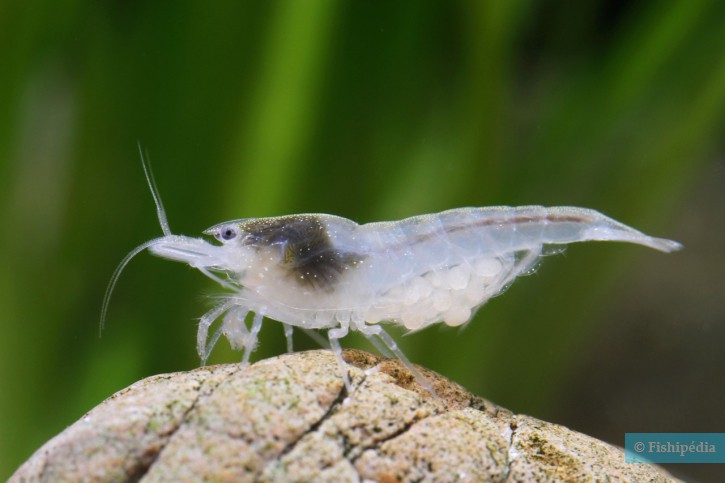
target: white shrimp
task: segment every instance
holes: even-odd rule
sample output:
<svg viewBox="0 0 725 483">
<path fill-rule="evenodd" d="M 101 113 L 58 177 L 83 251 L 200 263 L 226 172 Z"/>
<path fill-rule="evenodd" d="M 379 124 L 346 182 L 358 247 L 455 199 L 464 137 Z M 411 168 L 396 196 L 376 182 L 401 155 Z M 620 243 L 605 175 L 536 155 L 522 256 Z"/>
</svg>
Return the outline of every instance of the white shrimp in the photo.
<svg viewBox="0 0 725 483">
<path fill-rule="evenodd" d="M 265 218 L 249 218 L 218 224 L 203 232 L 221 243 L 172 234 L 150 170 L 143 165 L 157 208 L 158 217 L 164 235 L 139 246 L 126 256 L 112 276 L 103 304 L 102 323 L 106 315 L 109 299 L 120 273 L 133 256 L 148 248 L 156 256 L 187 263 L 230 290 L 220 303 L 200 318 L 196 346 L 203 365 L 222 333 L 234 349 L 244 350 L 243 364 L 247 364 L 264 317 L 283 322 L 290 352 L 292 348 L 292 328 L 325 329 L 349 392 L 350 385 L 339 341 L 350 329 L 360 331 L 379 348 L 398 357 L 425 387 L 430 388 L 383 328 L 381 322 L 397 323 L 412 331 L 440 322 L 457 327 L 469 321 L 477 309 L 507 288 L 515 278 L 532 270 L 546 248 L 576 242 L 597 240 L 631 242 L 669 253 L 683 247 L 677 242 L 648 236 L 591 209 L 571 207 L 546 208 L 542 206 L 463 208 L 391 222 L 359 224 L 345 218 L 324 214 L 304 214 Z M 222 322 L 209 340 L 209 328 L 219 318 Z M 254 313 L 251 329 L 245 324 L 249 313 Z"/>
</svg>

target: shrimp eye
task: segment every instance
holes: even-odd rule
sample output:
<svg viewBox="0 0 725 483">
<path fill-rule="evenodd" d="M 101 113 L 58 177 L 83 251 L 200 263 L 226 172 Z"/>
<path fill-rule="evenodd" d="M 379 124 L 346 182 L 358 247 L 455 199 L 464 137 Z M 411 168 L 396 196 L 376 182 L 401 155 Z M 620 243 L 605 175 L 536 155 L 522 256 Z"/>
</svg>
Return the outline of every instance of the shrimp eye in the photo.
<svg viewBox="0 0 725 483">
<path fill-rule="evenodd" d="M 219 237 L 221 240 L 228 241 L 233 239 L 237 237 L 238 233 L 237 229 L 234 227 L 229 225 L 221 228 L 219 233 Z"/>
</svg>

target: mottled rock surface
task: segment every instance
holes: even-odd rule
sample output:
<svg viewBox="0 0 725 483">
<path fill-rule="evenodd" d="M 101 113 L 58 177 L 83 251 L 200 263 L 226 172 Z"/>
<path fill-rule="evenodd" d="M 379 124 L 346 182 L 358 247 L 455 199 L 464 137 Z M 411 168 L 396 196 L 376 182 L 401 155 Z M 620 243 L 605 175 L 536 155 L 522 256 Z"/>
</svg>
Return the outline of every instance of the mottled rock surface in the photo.
<svg viewBox="0 0 725 483">
<path fill-rule="evenodd" d="M 222 365 L 147 378 L 113 395 L 37 451 L 11 478 L 12 482 L 31 481 L 403 481 L 676 481 L 657 466 L 625 463 L 623 450 L 563 427 L 514 413 L 475 396 L 437 374 L 422 370 L 439 395 L 434 397 L 421 388 L 399 362 L 351 349 L 345 353 L 354 390 L 348 395 L 342 382 L 334 356 L 326 350 L 295 353 L 257 362 L 243 371 L 238 365 Z"/>
</svg>

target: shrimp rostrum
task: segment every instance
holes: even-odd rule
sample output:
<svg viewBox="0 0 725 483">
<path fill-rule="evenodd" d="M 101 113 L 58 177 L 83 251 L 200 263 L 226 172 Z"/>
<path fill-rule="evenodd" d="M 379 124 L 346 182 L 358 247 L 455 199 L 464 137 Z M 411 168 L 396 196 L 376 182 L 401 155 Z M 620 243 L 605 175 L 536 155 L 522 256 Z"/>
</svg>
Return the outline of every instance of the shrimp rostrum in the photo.
<svg viewBox="0 0 725 483">
<path fill-rule="evenodd" d="M 412 331 L 440 322 L 453 327 L 465 324 L 484 303 L 507 288 L 516 277 L 531 271 L 545 249 L 583 241 L 615 241 L 635 243 L 668 253 L 682 248 L 678 242 L 648 236 L 593 210 L 574 207 L 509 207 L 463 208 L 391 222 L 359 224 L 348 219 L 326 214 L 306 214 L 237 220 L 219 224 L 203 231 L 215 241 L 171 234 L 152 179 L 148 175 L 165 235 L 141 245 L 127 256 L 114 274 L 103 306 L 104 319 L 109 296 L 122 269 L 133 256 L 146 249 L 163 258 L 188 263 L 228 289 L 221 302 L 201 317 L 198 328 L 197 349 L 203 365 L 221 334 L 227 338 L 234 349 L 244 349 L 243 363 L 247 364 L 264 317 L 284 323 L 290 351 L 292 328 L 325 329 L 349 390 L 349 381 L 339 342 L 350 330 L 361 332 L 378 348 L 399 358 L 417 375 L 415 370 L 380 323 L 399 324 Z M 209 339 L 210 328 L 217 319 L 222 321 Z"/>
</svg>

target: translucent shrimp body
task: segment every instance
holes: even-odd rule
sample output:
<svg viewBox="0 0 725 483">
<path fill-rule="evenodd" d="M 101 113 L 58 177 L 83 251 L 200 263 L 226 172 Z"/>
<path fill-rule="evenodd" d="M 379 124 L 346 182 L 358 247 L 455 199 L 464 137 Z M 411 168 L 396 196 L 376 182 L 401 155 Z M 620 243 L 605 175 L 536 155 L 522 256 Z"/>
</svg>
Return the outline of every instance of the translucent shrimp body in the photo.
<svg viewBox="0 0 725 483">
<path fill-rule="evenodd" d="M 420 329 L 437 322 L 458 326 L 468 321 L 475 309 L 503 290 L 518 276 L 531 270 L 547 245 L 563 245 L 577 241 L 608 240 L 633 242 L 664 251 L 676 250 L 681 246 L 674 241 L 652 238 L 592 210 L 566 207 L 495 207 L 458 209 L 398 221 L 359 225 L 349 220 L 331 215 L 311 214 L 242 220 L 218 225 L 204 232 L 223 242 L 219 247 L 200 239 L 176 236 L 166 237 L 150 247 L 151 252 L 159 256 L 185 262 L 195 267 L 224 272 L 237 287 L 237 293 L 231 296 L 247 309 L 294 326 L 310 329 L 335 328 L 345 319 L 355 328 L 384 321 L 402 324 L 409 329 Z"/>
<path fill-rule="evenodd" d="M 350 389 L 339 341 L 350 329 L 360 331 L 384 352 L 391 352 L 416 372 L 390 336 L 384 330 L 380 322 L 396 323 L 415 331 L 439 322 L 455 327 L 466 323 L 487 300 L 505 290 L 517 276 L 530 272 L 544 252 L 578 241 L 617 241 L 635 243 L 669 253 L 682 248 L 678 242 L 647 236 L 594 210 L 571 207 L 544 208 L 539 206 L 513 207 L 462 208 L 390 222 L 359 224 L 344 218 L 323 214 L 305 214 L 231 221 L 211 227 L 203 233 L 214 237 L 217 242 L 171 234 L 152 179 L 147 172 L 165 236 L 149 241 L 130 253 L 115 272 L 104 302 L 104 317 L 112 289 L 121 271 L 132 257 L 145 249 L 161 257 L 190 264 L 229 290 L 220 303 L 201 318 L 198 330 L 197 349 L 204 364 L 219 336 L 225 335 L 234 349 L 244 349 L 244 364 L 254 348 L 263 316 L 284 323 L 290 351 L 292 327 L 307 329 L 328 329 L 328 338 Z M 209 328 L 219 318 L 222 322 L 209 340 Z M 246 319 L 253 312 L 251 328 L 247 326 Z"/>
</svg>

